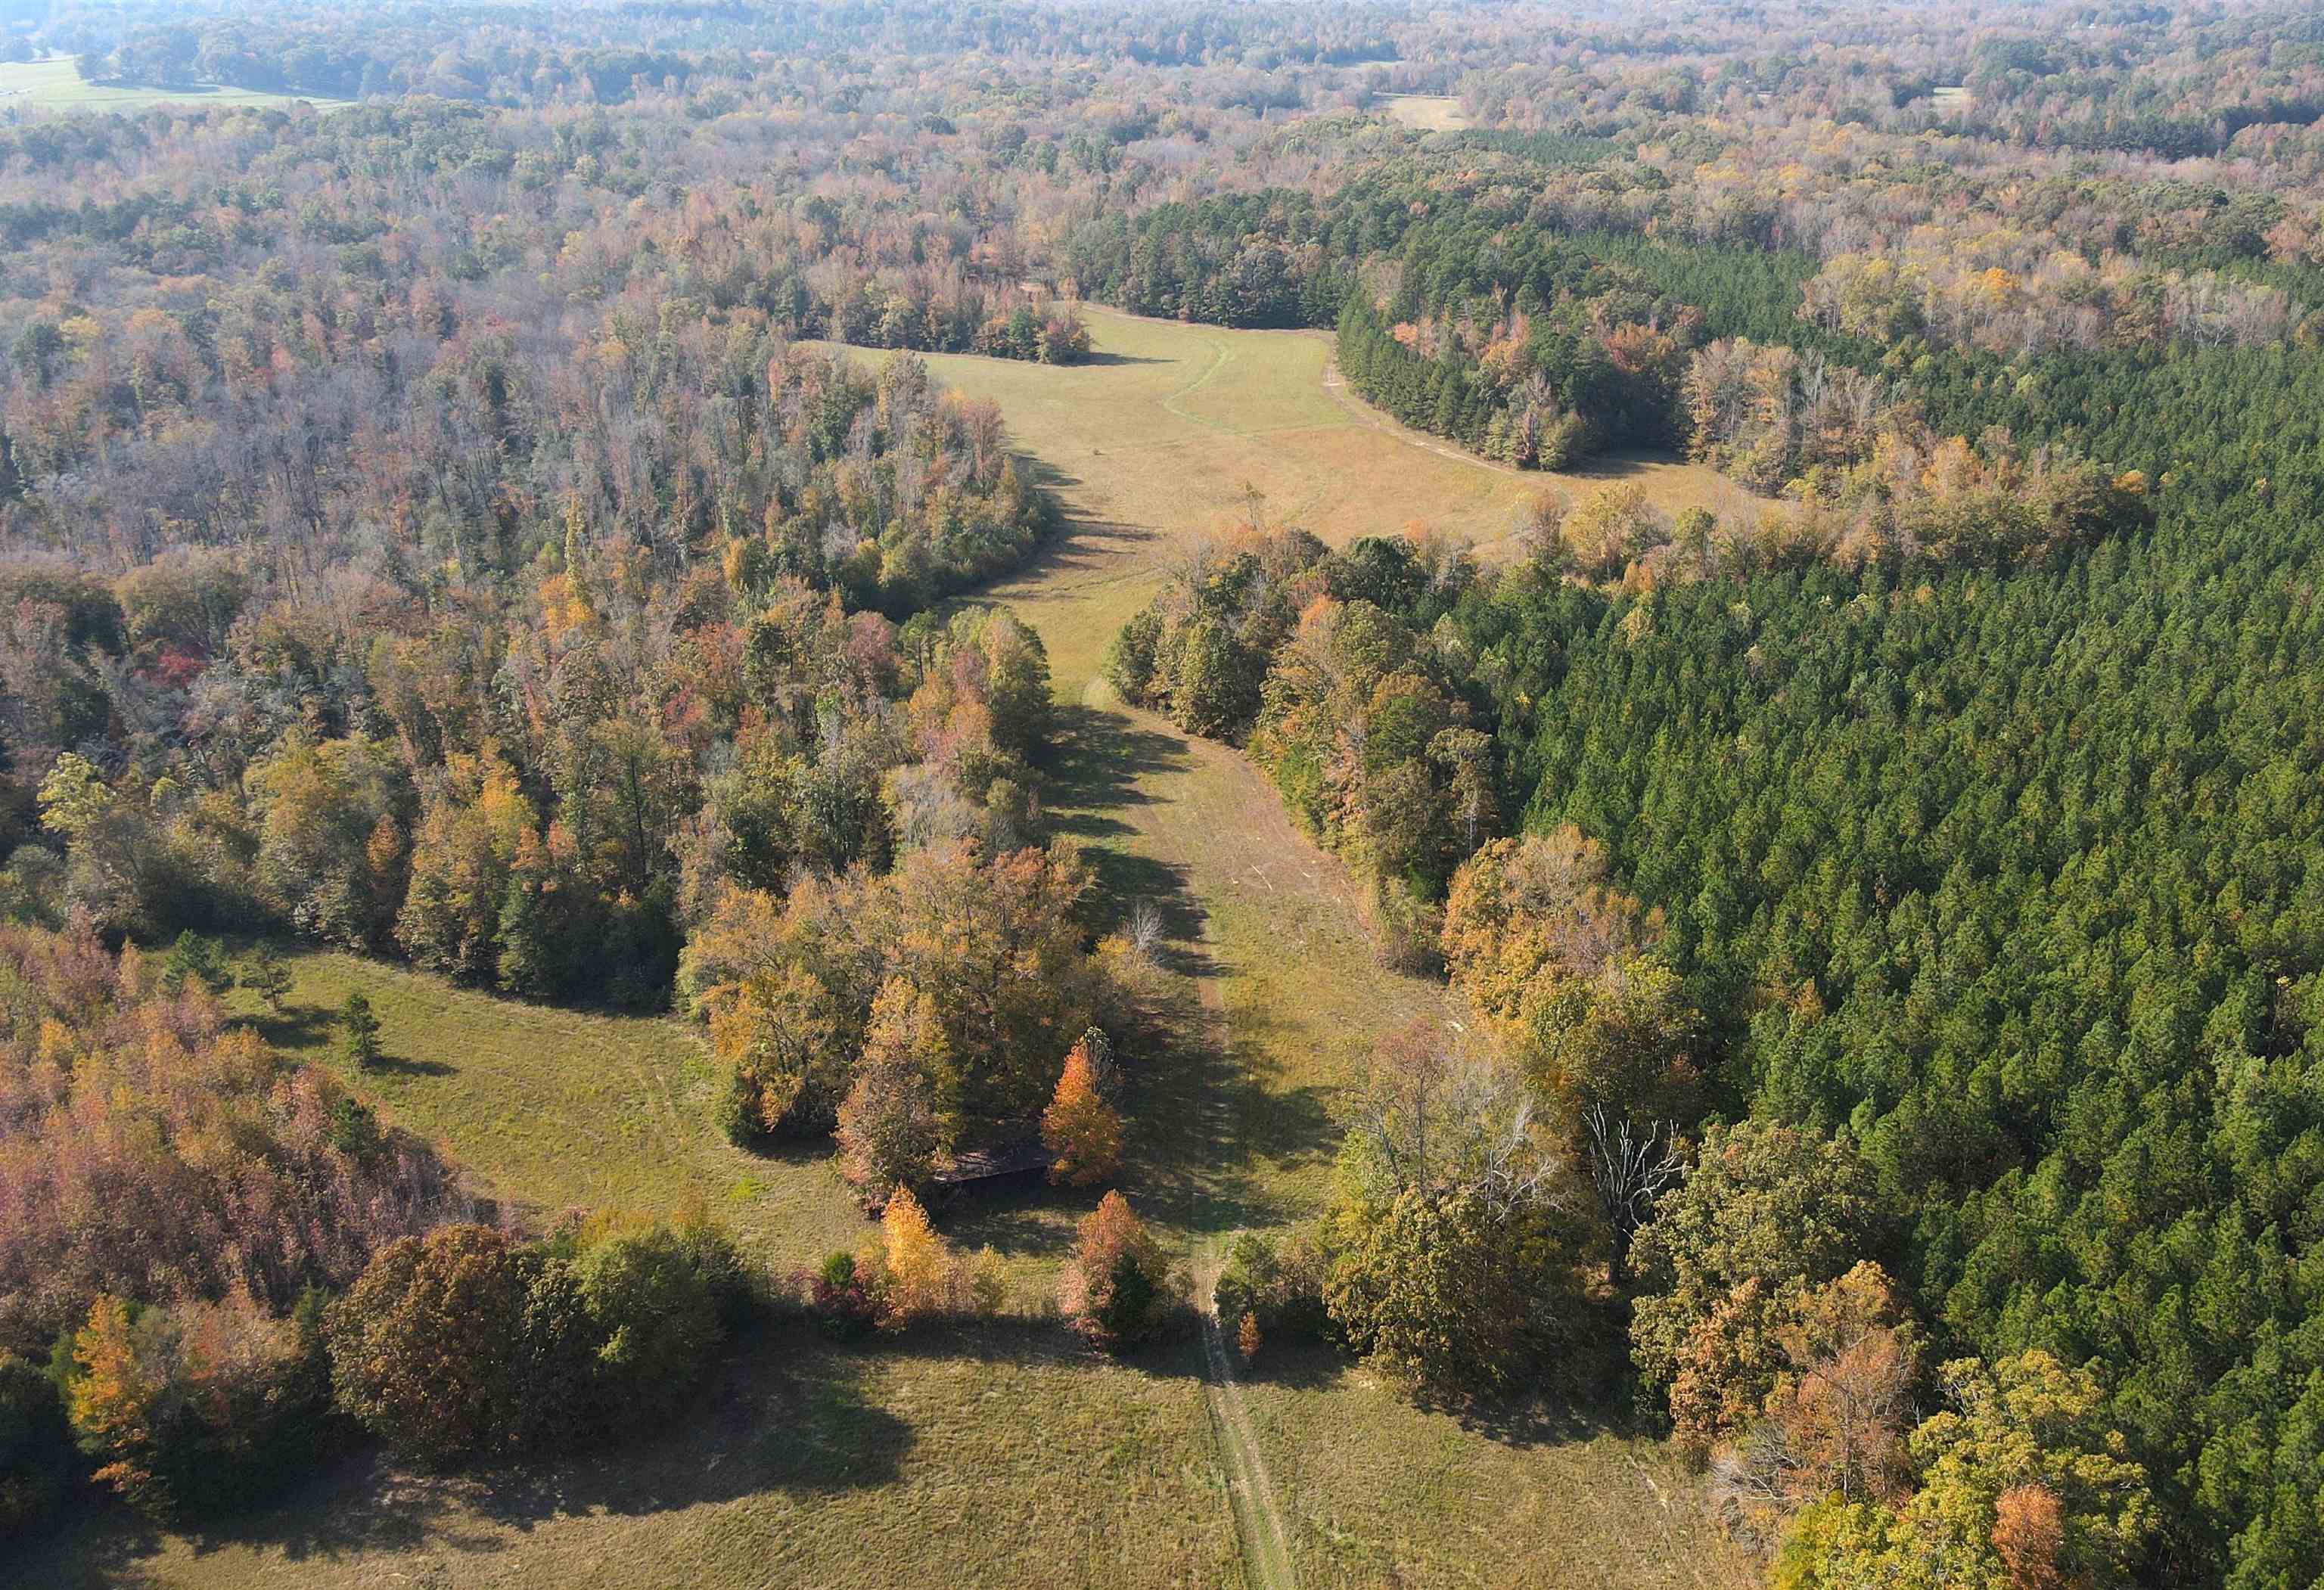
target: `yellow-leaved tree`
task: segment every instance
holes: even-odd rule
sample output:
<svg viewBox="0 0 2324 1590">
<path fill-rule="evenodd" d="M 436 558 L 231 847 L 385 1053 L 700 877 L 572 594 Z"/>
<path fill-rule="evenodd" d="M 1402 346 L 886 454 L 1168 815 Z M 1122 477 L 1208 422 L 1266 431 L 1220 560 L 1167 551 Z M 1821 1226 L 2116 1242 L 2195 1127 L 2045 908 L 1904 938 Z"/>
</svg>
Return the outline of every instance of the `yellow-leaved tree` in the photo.
<svg viewBox="0 0 2324 1590">
<path fill-rule="evenodd" d="M 899 1323 L 954 1310 L 959 1288 L 957 1282 L 961 1271 L 945 1240 L 934 1230 L 923 1206 L 908 1187 L 899 1185 L 889 1199 L 881 1218 L 889 1308 Z"/>
</svg>

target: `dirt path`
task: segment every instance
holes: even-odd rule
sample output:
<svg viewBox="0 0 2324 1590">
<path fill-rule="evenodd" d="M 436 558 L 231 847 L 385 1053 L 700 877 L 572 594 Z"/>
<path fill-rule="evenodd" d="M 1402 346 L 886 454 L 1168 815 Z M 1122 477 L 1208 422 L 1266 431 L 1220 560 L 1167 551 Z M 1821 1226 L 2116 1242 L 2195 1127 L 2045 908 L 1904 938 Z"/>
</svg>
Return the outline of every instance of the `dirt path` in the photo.
<svg viewBox="0 0 2324 1590">
<path fill-rule="evenodd" d="M 1223 1264 L 1228 1238 L 1214 1235 L 1204 1244 L 1194 1270 L 1205 1357 L 1204 1402 L 1229 1490 L 1250 1590 L 1296 1590 L 1297 1579 L 1290 1536 L 1233 1368 L 1236 1349 L 1230 1346 L 1214 1305 L 1214 1290 Z M 1202 982 L 1203 1005 L 1216 1052 L 1231 1056 L 1227 1012 L 1215 978 Z M 1222 1141 L 1235 1129 L 1225 1098 L 1214 1094 L 1205 1104 L 1205 1115 Z"/>
<path fill-rule="evenodd" d="M 1206 1304 L 1202 1320 L 1208 1371 L 1204 1392 L 1228 1484 L 1248 1580 L 1253 1590 L 1294 1590 L 1297 1582 L 1289 1535 L 1240 1389 L 1232 1372 L 1232 1355 L 1219 1320 Z M 1201 1273 L 1204 1291 L 1217 1275 L 1215 1255 Z"/>
</svg>

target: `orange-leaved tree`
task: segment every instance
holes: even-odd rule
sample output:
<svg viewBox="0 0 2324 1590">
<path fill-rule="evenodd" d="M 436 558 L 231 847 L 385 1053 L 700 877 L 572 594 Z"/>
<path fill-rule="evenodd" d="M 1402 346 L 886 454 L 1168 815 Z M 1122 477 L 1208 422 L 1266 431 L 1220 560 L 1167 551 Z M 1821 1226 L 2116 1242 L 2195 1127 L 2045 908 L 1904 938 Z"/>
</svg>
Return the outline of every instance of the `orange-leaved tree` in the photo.
<svg viewBox="0 0 2324 1590">
<path fill-rule="evenodd" d="M 1140 1340 L 1151 1328 L 1168 1274 L 1158 1242 L 1119 1190 L 1107 1192 L 1096 1209 L 1078 1223 L 1075 1255 L 1061 1282 L 1060 1303 L 1065 1314 L 1101 1344 L 1114 1349 Z"/>
<path fill-rule="evenodd" d="M 1042 1138 L 1053 1159 L 1052 1178 L 1084 1186 L 1110 1177 L 1119 1166 L 1122 1148 L 1123 1126 L 1121 1117 L 1101 1095 L 1086 1037 L 1070 1049 L 1051 1101 L 1042 1118 Z"/>
</svg>

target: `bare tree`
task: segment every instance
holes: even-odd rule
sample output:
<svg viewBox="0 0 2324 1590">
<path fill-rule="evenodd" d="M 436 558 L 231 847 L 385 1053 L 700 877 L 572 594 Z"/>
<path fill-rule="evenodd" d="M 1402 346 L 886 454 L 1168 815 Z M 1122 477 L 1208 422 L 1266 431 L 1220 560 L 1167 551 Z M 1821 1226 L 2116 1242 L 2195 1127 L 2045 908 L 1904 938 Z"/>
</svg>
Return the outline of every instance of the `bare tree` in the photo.
<svg viewBox="0 0 2324 1590">
<path fill-rule="evenodd" d="M 1612 1271 L 1618 1280 L 1626 1274 L 1628 1248 L 1636 1233 L 1648 1219 L 1659 1197 L 1683 1178 L 1685 1166 L 1674 1147 L 1672 1128 L 1668 1123 L 1651 1124 L 1641 1136 L 1627 1119 L 1618 1119 L 1603 1102 L 1591 1106 L 1583 1117 L 1592 1180 L 1601 1209 L 1613 1234 Z"/>
<path fill-rule="evenodd" d="M 1372 1169 L 1386 1194 L 1416 1187 L 1434 1190 L 1474 1190 L 1501 1210 L 1518 1204 L 1554 1201 L 1563 1163 L 1535 1131 L 1532 1107 L 1521 1082 L 1502 1064 L 1462 1052 L 1426 1022 L 1418 1022 L 1379 1043 L 1349 1127 L 1371 1151 Z"/>
</svg>

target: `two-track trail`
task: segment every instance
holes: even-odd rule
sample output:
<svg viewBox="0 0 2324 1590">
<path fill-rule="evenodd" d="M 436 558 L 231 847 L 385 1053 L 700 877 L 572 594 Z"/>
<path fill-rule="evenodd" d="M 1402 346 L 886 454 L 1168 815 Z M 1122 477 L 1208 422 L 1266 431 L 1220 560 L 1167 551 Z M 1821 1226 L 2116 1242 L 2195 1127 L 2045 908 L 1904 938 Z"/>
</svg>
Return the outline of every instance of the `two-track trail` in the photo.
<svg viewBox="0 0 2324 1590">
<path fill-rule="evenodd" d="M 1154 898 L 1169 922 L 1167 957 L 1184 972 L 1193 994 L 1179 1019 L 1177 1075 L 1132 1118 L 1146 1157 L 1128 1190 L 1186 1239 L 1202 1315 L 1202 1394 L 1250 1585 L 1276 1590 L 1297 1584 L 1301 1514 L 1270 1475 L 1261 1433 L 1238 1380 L 1237 1321 L 1217 1319 L 1210 1308 L 1211 1292 L 1237 1228 L 1279 1226 L 1313 1211 L 1321 1199 L 1336 1136 L 1328 1100 L 1357 1077 L 1377 1034 L 1415 1017 L 1441 1019 L 1443 996 L 1435 985 L 1380 969 L 1358 914 L 1358 893 L 1344 867 L 1294 828 L 1274 788 L 1240 751 L 1187 736 L 1157 715 L 1121 708 L 1103 685 L 1086 680 L 1066 712 L 1073 746 L 1050 808 L 1064 832 L 1080 834 L 1116 903 Z M 1032 607 L 1040 620 L 1071 608 Z"/>
</svg>

